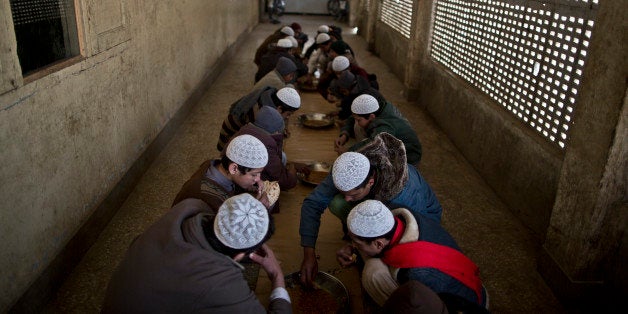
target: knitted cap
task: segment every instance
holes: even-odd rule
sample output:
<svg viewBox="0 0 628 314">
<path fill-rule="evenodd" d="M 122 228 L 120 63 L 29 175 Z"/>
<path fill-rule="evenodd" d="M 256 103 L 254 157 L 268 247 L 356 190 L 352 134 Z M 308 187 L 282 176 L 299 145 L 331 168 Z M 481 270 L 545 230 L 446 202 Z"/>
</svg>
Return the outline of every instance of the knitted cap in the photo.
<svg viewBox="0 0 628 314">
<path fill-rule="evenodd" d="M 328 34 L 324 33 L 321 33 L 316 36 L 316 43 L 318 44 L 322 44 L 327 42 L 331 40 L 330 36 Z"/>
<path fill-rule="evenodd" d="M 332 65 L 332 69 L 337 72 L 342 71 L 350 67 L 350 63 L 349 59 L 344 56 L 338 56 L 333 60 Z"/>
<path fill-rule="evenodd" d="M 368 114 L 376 112 L 379 108 L 379 104 L 376 98 L 372 96 L 367 94 L 363 94 L 355 98 L 352 103 L 351 107 L 351 111 L 356 114 Z"/>
<path fill-rule="evenodd" d="M 349 191 L 359 186 L 367 178 L 370 168 L 370 163 L 366 156 L 355 152 L 345 152 L 338 157 L 334 163 L 332 170 L 332 177 L 334 184 L 338 190 L 345 192 Z"/>
<path fill-rule="evenodd" d="M 280 32 L 287 35 L 292 36 L 294 36 L 294 30 L 289 26 L 283 26 Z"/>
<path fill-rule="evenodd" d="M 293 61 L 286 57 L 280 57 L 275 67 L 278 72 L 283 76 L 297 71 L 297 67 Z"/>
<path fill-rule="evenodd" d="M 349 71 L 343 71 L 339 76 L 337 80 L 338 86 L 345 89 L 351 89 L 355 82 L 355 75 Z"/>
<path fill-rule="evenodd" d="M 263 106 L 257 113 L 255 120 L 253 124 L 263 129 L 272 134 L 278 132 L 283 131 L 284 127 L 285 127 L 284 120 L 280 113 L 274 108 L 270 106 Z"/>
<path fill-rule="evenodd" d="M 229 143 L 226 150 L 226 156 L 232 161 L 239 165 L 253 169 L 265 167 L 268 161 L 268 155 L 266 147 L 260 140 L 250 135 L 245 134 L 233 138 Z"/>
<path fill-rule="evenodd" d="M 285 38 L 278 40 L 277 45 L 277 47 L 284 48 L 292 48 L 292 43 L 289 39 Z"/>
<path fill-rule="evenodd" d="M 342 55 L 348 52 L 350 52 L 349 46 L 343 41 L 342 40 L 338 40 L 338 41 L 333 42 L 330 47 L 330 49 L 331 49 L 337 53 L 337 54 Z"/>
<path fill-rule="evenodd" d="M 289 87 L 284 87 L 277 91 L 277 96 L 282 102 L 291 107 L 295 109 L 296 109 L 300 108 L 301 102 L 300 96 L 296 90 L 296 89 Z"/>
<path fill-rule="evenodd" d="M 328 33 L 329 31 L 329 27 L 326 25 L 320 25 L 317 30 L 318 33 Z"/>
<path fill-rule="evenodd" d="M 292 44 L 293 49 L 294 48 L 298 47 L 298 42 L 296 38 L 292 36 L 287 36 L 289 37 L 285 37 L 290 40 Z"/>
<path fill-rule="evenodd" d="M 263 204 L 248 193 L 243 193 L 227 199 L 220 207 L 216 215 L 214 222 L 214 231 L 217 239 L 225 245 L 234 249 L 245 249 L 253 247 L 259 244 L 265 237 L 269 229 L 269 219 L 268 212 Z"/>
<path fill-rule="evenodd" d="M 294 30 L 302 30 L 302 28 L 300 24 L 295 22 L 294 22 L 289 26 Z"/>
<path fill-rule="evenodd" d="M 394 226 L 394 217 L 391 211 L 381 202 L 377 200 L 365 200 L 353 208 L 350 212 L 347 218 L 348 229 L 354 234 L 358 236 L 371 238 L 381 236 L 391 231 Z"/>
</svg>

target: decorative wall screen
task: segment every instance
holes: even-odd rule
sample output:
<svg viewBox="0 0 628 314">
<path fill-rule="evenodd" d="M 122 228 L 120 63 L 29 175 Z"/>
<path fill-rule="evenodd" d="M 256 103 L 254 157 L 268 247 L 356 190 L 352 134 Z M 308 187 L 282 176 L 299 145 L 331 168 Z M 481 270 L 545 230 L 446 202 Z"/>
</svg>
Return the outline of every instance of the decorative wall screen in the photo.
<svg viewBox="0 0 628 314">
<path fill-rule="evenodd" d="M 482 0 L 438 0 L 435 6 L 431 50 L 431 57 L 474 86 L 481 90 L 522 121 L 561 148 L 565 147 L 587 53 L 599 0 L 556 0 L 552 1 Z"/>
<path fill-rule="evenodd" d="M 379 15 L 382 22 L 388 25 L 400 33 L 406 38 L 410 38 L 411 25 L 412 19 L 412 6 L 413 8 L 412 0 L 383 0 L 380 9 Z"/>
</svg>

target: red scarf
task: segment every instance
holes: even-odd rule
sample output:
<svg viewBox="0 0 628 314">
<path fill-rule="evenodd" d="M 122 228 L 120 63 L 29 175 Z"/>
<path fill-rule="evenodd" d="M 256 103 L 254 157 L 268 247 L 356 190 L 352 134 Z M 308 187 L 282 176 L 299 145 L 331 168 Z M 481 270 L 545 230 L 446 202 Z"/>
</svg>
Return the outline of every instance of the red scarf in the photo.
<svg viewBox="0 0 628 314">
<path fill-rule="evenodd" d="M 417 241 L 406 243 L 398 243 L 401 238 L 405 227 L 399 218 L 395 217 L 398 222 L 398 227 L 391 241 L 391 246 L 383 255 L 382 260 L 388 265 L 398 268 L 434 268 L 456 279 L 476 293 L 478 300 L 478 304 L 482 304 L 482 284 L 479 275 L 479 269 L 471 260 L 455 249 L 446 246 L 424 241 Z"/>
</svg>

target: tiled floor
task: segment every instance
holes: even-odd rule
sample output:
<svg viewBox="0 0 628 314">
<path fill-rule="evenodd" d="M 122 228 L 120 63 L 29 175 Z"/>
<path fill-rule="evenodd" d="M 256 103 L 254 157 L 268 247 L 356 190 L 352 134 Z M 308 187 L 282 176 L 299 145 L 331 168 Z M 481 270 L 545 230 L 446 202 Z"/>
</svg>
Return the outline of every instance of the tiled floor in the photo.
<svg viewBox="0 0 628 314">
<path fill-rule="evenodd" d="M 539 242 L 515 217 L 464 159 L 435 123 L 421 108 L 420 104 L 408 102 L 402 96 L 402 85 L 381 60 L 366 50 L 364 39 L 350 33 L 347 25 L 341 25 L 345 32 L 344 36 L 355 52 L 360 65 L 378 76 L 382 94 L 399 108 L 412 123 L 422 142 L 424 151 L 420 169 L 434 190 L 443 206 L 443 224 L 457 240 L 467 255 L 479 265 L 485 285 L 490 293 L 491 309 L 493 313 L 561 313 L 565 311 L 536 271 L 536 253 Z M 45 311 L 49 313 L 98 313 L 109 278 L 131 241 L 167 210 L 180 187 L 204 160 L 216 156 L 215 145 L 220 126 L 230 104 L 250 90 L 256 68 L 252 61 L 255 50 L 265 37 L 279 26 L 272 24 L 260 24 L 253 31 L 239 54 L 230 61 L 226 69 L 209 89 L 178 131 L 175 137 L 162 152 L 95 244 L 59 290 L 56 298 Z M 277 231 L 269 243 L 281 261 L 285 275 L 299 270 L 302 256 L 298 233 L 300 204 L 312 187 L 299 185 L 295 189 L 281 193 L 281 212 L 275 215 Z M 316 251 L 320 256 L 319 269 L 333 274 L 349 289 L 352 313 L 363 313 L 361 290 L 357 271 L 353 268 L 341 269 L 334 259 L 335 250 L 342 245 L 340 222 L 327 212 L 324 217 Z M 314 131 L 305 129 L 291 122 L 292 137 L 287 140 L 285 150 L 291 160 L 310 160 L 333 161 L 336 156 L 331 141 L 337 134 L 337 129 Z M 336 23 L 325 17 L 288 15 L 281 18 L 283 23 L 299 22 L 306 33 L 312 37 L 319 24 Z M 303 108 L 296 113 L 326 112 L 332 109 L 332 105 L 327 103 L 317 93 L 302 93 Z M 268 280 L 261 272 L 256 291 L 263 301 L 268 293 Z"/>
</svg>

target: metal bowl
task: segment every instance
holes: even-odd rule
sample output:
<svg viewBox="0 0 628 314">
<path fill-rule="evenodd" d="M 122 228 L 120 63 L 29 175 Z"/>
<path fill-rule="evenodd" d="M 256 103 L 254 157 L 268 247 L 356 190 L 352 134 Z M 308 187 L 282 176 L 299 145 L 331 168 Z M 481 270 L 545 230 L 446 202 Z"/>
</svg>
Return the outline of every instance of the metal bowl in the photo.
<svg viewBox="0 0 628 314">
<path fill-rule="evenodd" d="M 331 165 L 326 162 L 315 162 L 307 165 L 310 171 L 310 175 L 306 175 L 298 171 L 297 176 L 300 181 L 306 184 L 313 185 L 315 186 L 322 182 L 331 170 Z"/>
<path fill-rule="evenodd" d="M 333 126 L 335 122 L 334 118 L 326 114 L 322 113 L 311 113 L 307 114 L 303 114 L 299 116 L 299 120 L 302 125 L 309 128 L 316 129 L 320 129 L 327 128 Z"/>
<path fill-rule="evenodd" d="M 342 282 L 335 277 L 327 273 L 319 271 L 314 282 L 317 287 L 324 290 L 333 296 L 336 300 L 338 304 L 338 310 L 336 313 L 350 313 L 349 299 L 349 295 L 348 291 Z M 285 281 L 286 289 L 289 291 L 297 286 L 301 286 L 300 279 L 300 272 L 295 272 L 285 276 Z"/>
</svg>

